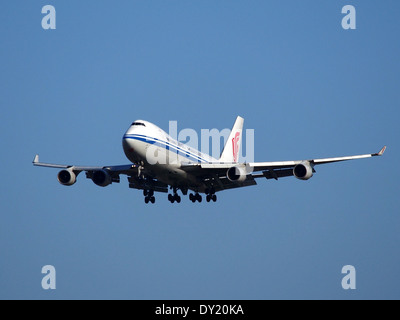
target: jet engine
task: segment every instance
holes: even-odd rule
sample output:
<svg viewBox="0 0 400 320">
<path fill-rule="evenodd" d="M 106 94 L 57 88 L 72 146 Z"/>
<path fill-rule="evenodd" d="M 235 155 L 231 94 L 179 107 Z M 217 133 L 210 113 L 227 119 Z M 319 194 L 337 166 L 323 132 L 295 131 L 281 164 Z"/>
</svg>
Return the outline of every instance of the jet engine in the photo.
<svg viewBox="0 0 400 320">
<path fill-rule="evenodd" d="M 97 185 L 103 187 L 107 186 L 112 183 L 112 178 L 109 172 L 108 171 L 103 169 L 104 170 L 98 170 L 93 172 L 92 177 L 92 181 Z"/>
<path fill-rule="evenodd" d="M 313 169 L 309 161 L 305 161 L 298 164 L 296 165 L 293 170 L 293 175 L 298 179 L 302 180 L 306 180 L 310 179 L 313 175 Z"/>
<path fill-rule="evenodd" d="M 236 166 L 237 167 L 232 167 L 228 169 L 226 175 L 230 182 L 241 182 L 245 181 L 247 175 L 246 170 L 246 169 L 242 167 Z"/>
<path fill-rule="evenodd" d="M 57 177 L 60 184 L 67 186 L 69 186 L 73 185 L 76 181 L 76 174 L 70 169 L 64 169 L 66 170 L 62 170 L 59 172 Z"/>
</svg>

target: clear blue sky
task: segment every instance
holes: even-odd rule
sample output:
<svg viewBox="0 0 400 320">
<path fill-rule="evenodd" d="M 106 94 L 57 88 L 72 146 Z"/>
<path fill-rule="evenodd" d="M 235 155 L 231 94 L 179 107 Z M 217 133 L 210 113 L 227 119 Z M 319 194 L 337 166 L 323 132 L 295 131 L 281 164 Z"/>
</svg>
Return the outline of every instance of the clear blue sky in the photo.
<svg viewBox="0 0 400 320">
<path fill-rule="evenodd" d="M 0 299 L 36 299 L 275 299 L 400 299 L 399 121 L 400 113 L 400 3 L 396 1 L 66 1 L 5 1 L 0 5 L 1 48 L 0 52 L 1 158 L 2 168 L 0 190 Z M 129 189 L 126 178 L 106 188 L 99 188 L 81 174 L 76 186 L 62 187 L 56 180 L 57 170 L 32 167 L 31 161 L 37 152 L 43 161 L 87 165 L 127 164 L 121 145 L 122 135 L 134 119 L 146 119 L 168 131 L 168 120 L 178 120 L 178 128 L 209 129 L 230 127 L 238 114 L 245 118 L 245 128 L 255 130 L 255 161 L 292 160 L 377 152 L 385 143 L 388 147 L 385 157 L 321 166 L 311 180 L 305 182 L 290 178 L 274 181 L 260 180 L 258 186 L 220 193 L 218 203 L 192 203 L 186 198 L 178 205 L 168 203 L 165 194 L 159 194 L 155 205 L 145 205 L 141 192 Z M 341 28 L 342 6 L 353 4 L 357 11 L 357 30 L 346 30 Z M 57 290 L 43 291 L 41 267 L 52 264 L 57 270 Z M 343 291 L 341 268 L 352 264 L 357 270 L 357 290 Z M 41 7 L 51 3 L 56 9 L 56 30 L 43 31 Z"/>
</svg>

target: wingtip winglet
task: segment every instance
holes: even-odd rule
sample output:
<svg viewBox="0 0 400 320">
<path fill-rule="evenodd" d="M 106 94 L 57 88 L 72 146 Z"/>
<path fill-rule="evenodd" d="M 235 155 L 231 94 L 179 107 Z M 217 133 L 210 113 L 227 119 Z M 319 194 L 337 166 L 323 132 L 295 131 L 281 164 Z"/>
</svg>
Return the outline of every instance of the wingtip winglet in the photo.
<svg viewBox="0 0 400 320">
<path fill-rule="evenodd" d="M 373 156 L 379 156 L 383 155 L 384 151 L 385 153 L 386 147 L 385 145 L 378 153 L 374 153 Z"/>
<path fill-rule="evenodd" d="M 386 149 L 386 146 L 385 146 L 375 155 L 382 156 L 383 155 Z"/>
<path fill-rule="evenodd" d="M 39 156 L 40 155 L 36 154 L 33 161 L 33 164 L 35 164 L 39 163 Z"/>
</svg>

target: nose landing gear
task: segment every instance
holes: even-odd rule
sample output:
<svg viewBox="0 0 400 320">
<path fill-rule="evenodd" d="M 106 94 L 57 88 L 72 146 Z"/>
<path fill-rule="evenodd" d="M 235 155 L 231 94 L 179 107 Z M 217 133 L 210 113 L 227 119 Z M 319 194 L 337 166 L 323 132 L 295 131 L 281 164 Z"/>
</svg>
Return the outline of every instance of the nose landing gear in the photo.
<svg viewBox="0 0 400 320">
<path fill-rule="evenodd" d="M 147 205 L 150 201 L 153 205 L 155 203 L 154 190 L 150 190 L 144 189 L 143 192 L 143 196 L 144 194 L 145 198 L 144 200 Z"/>
</svg>

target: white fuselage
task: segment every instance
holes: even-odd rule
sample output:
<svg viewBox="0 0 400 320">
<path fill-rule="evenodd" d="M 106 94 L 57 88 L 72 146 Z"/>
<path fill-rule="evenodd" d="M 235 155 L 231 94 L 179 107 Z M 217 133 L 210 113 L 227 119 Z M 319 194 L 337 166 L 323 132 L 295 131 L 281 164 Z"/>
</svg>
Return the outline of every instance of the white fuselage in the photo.
<svg viewBox="0 0 400 320">
<path fill-rule="evenodd" d="M 143 166 L 147 172 L 159 180 L 172 186 L 178 183 L 181 185 L 186 184 L 189 189 L 195 188 L 202 189 L 203 185 L 195 177 L 180 169 L 182 164 L 195 163 L 199 163 L 218 162 L 218 160 L 210 156 L 177 141 L 157 126 L 149 122 L 141 120 L 136 120 L 129 128 L 123 137 L 123 147 L 126 157 L 133 163 L 138 164 Z"/>
</svg>

